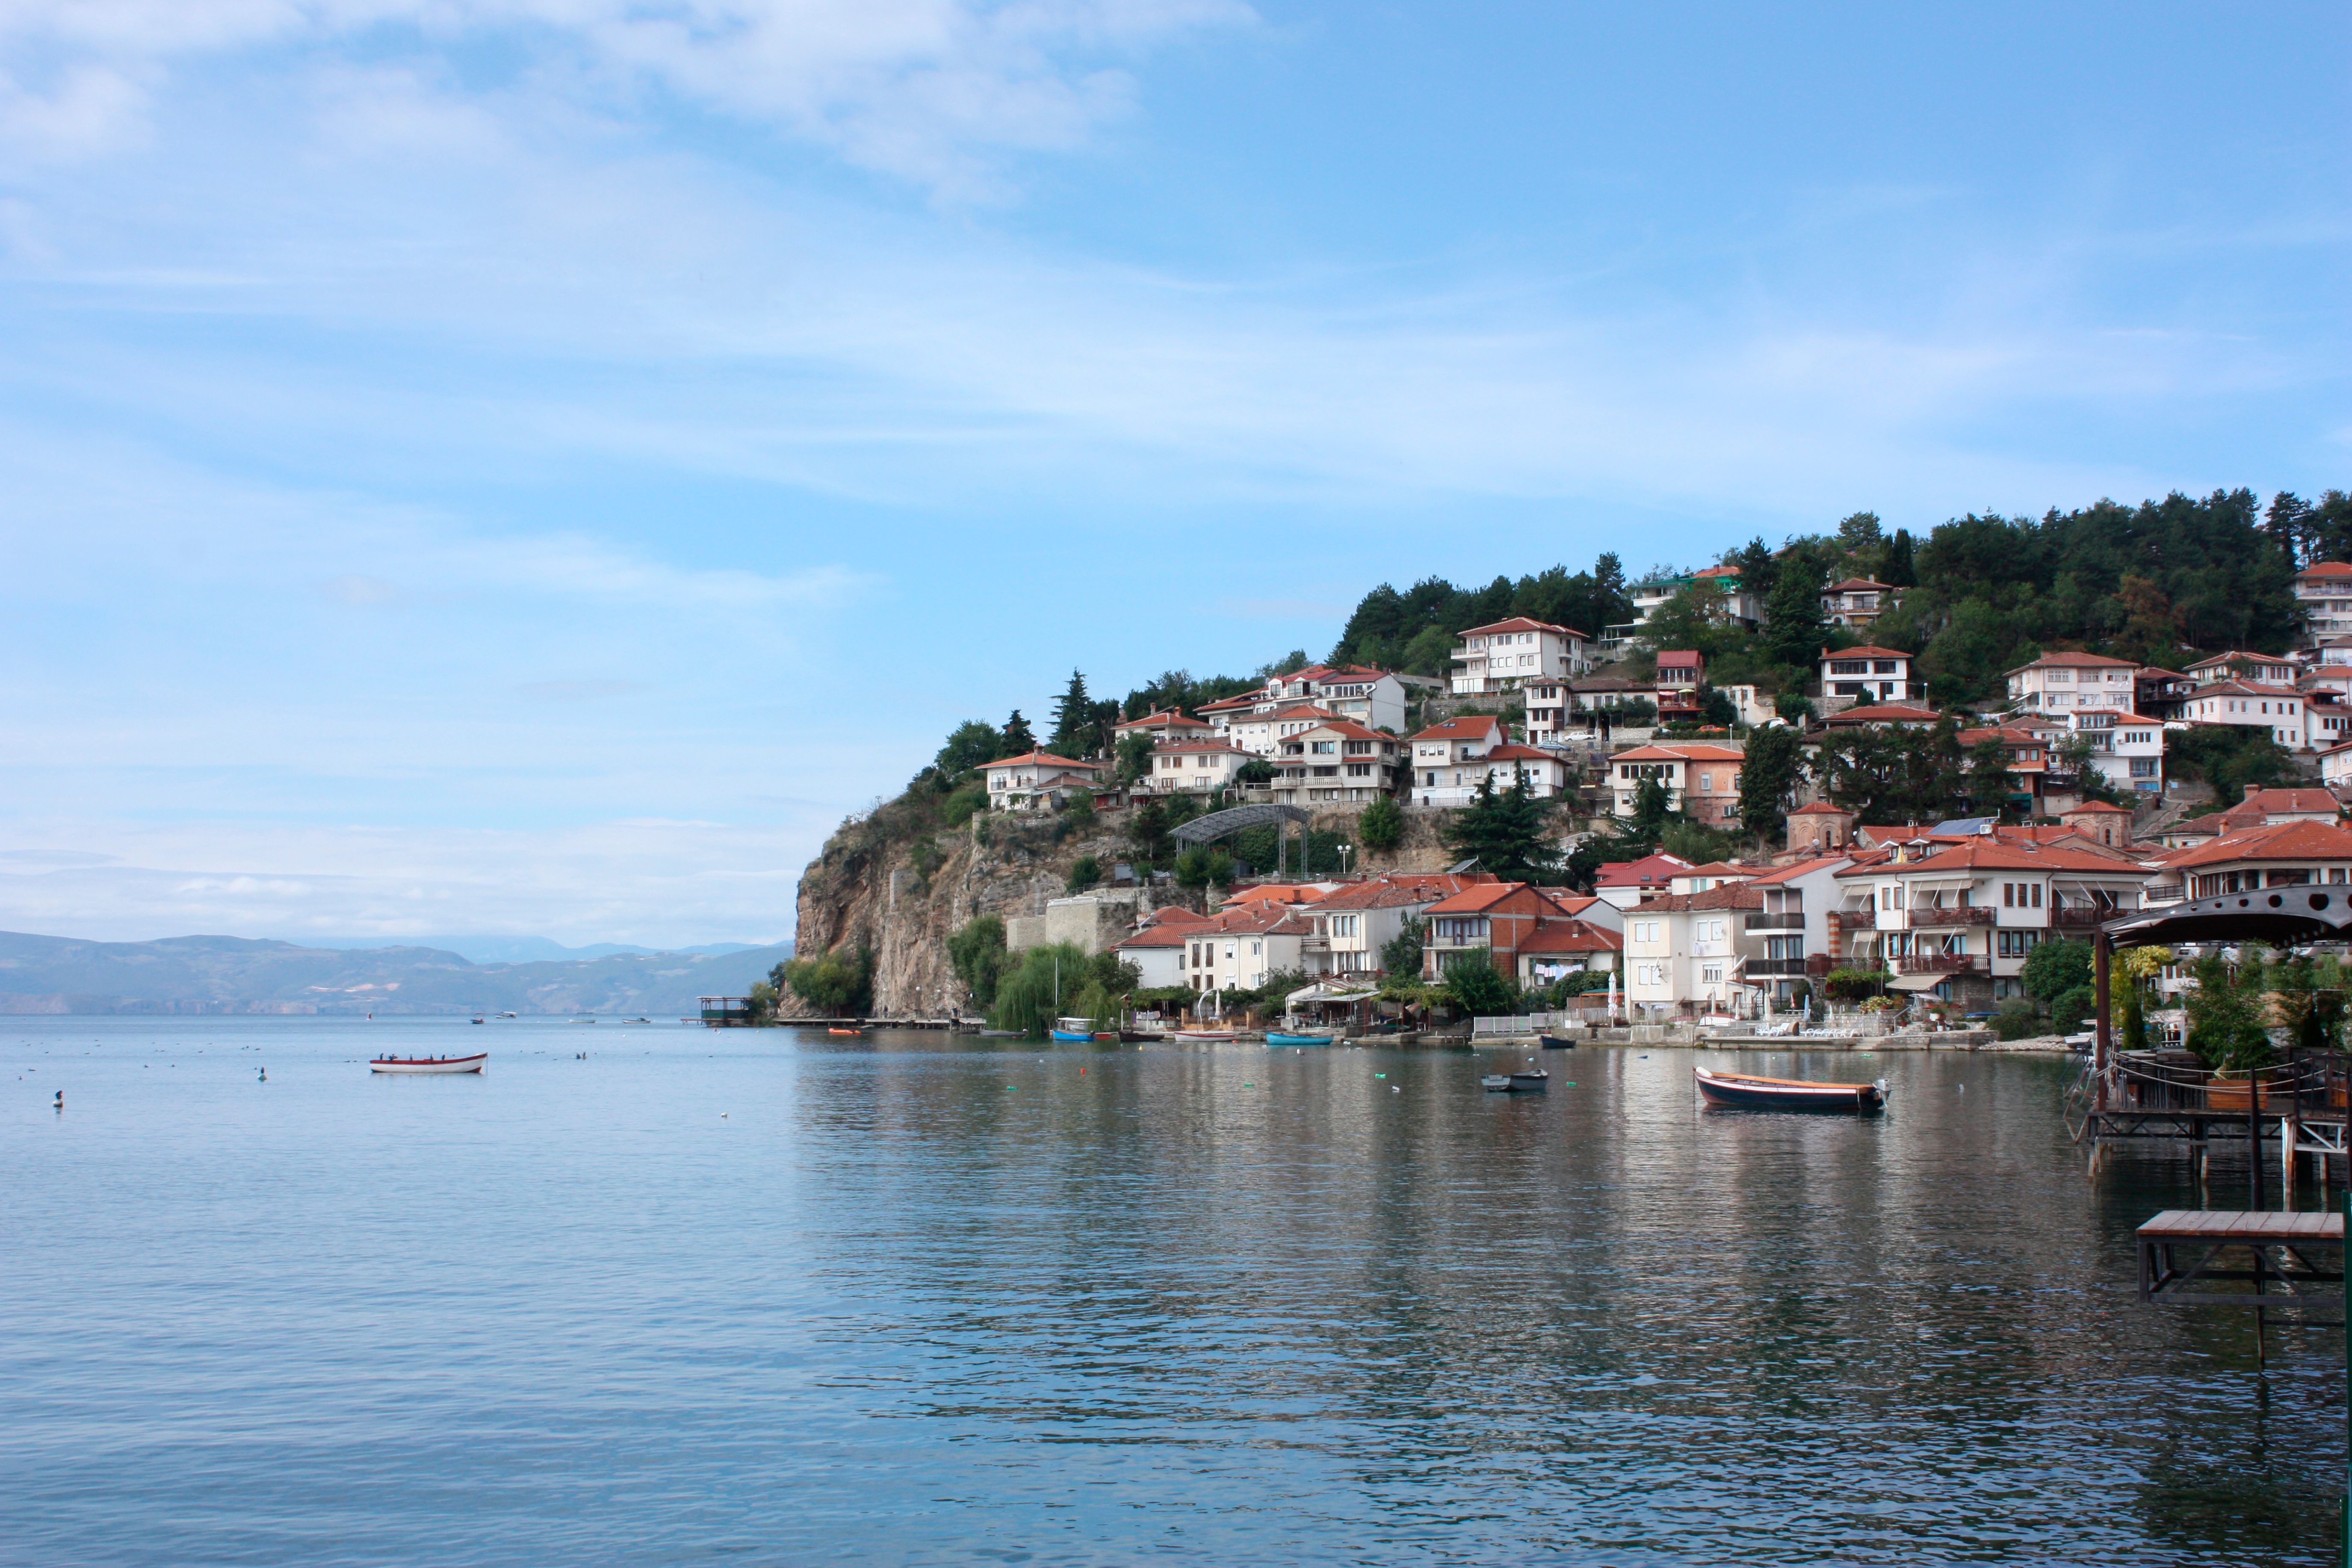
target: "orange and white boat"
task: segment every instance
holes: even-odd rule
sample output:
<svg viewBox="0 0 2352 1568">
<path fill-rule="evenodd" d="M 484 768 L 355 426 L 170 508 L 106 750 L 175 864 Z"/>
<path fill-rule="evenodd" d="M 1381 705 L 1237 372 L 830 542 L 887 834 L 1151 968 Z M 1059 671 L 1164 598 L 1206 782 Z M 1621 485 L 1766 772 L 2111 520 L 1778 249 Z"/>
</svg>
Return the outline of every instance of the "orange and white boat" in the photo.
<svg viewBox="0 0 2352 1568">
<path fill-rule="evenodd" d="M 385 1057 L 371 1059 L 371 1072 L 385 1074 L 452 1074 L 482 1072 L 488 1053 L 484 1052 L 463 1057 L 402 1058 Z"/>
</svg>

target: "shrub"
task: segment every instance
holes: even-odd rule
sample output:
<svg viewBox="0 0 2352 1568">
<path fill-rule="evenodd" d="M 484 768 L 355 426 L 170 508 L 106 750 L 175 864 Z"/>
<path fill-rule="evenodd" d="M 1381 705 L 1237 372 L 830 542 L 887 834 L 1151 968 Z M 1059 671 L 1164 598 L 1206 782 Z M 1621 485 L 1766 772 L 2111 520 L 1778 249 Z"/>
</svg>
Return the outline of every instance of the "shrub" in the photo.
<svg viewBox="0 0 2352 1568">
<path fill-rule="evenodd" d="M 2043 1033 L 2043 1026 L 2038 1010 L 2030 1001 L 2016 997 L 2004 1004 L 1993 1016 L 1990 1025 L 1998 1039 L 2008 1041 L 2032 1037 Z"/>
<path fill-rule="evenodd" d="M 2021 984 L 2029 995 L 2054 1007 L 2060 998 L 2078 988 L 2088 987 L 2092 983 L 2093 954 L 2091 943 L 2074 938 L 2040 943 L 2029 954 L 2021 969 Z"/>
<path fill-rule="evenodd" d="M 948 826 L 961 826 L 967 824 L 974 815 L 986 809 L 988 795 L 983 781 L 976 780 L 957 788 L 941 801 L 939 810 L 941 825 Z"/>
<path fill-rule="evenodd" d="M 1422 972 L 1425 922 L 1417 917 L 1408 917 L 1402 923 L 1399 935 L 1384 945 L 1381 951 L 1381 962 L 1384 972 L 1391 976 L 1417 977 Z"/>
<path fill-rule="evenodd" d="M 1486 949 L 1466 952 L 1444 972 L 1444 988 L 1455 1009 L 1471 1016 L 1498 1016 L 1516 1012 L 1519 994 L 1513 982 L 1492 966 Z"/>
<path fill-rule="evenodd" d="M 772 977 L 811 1005 L 831 1016 L 854 1016 L 865 1015 L 871 1007 L 871 955 L 862 947 L 847 954 L 837 950 L 809 959 L 794 959 L 779 965 Z"/>
<path fill-rule="evenodd" d="M 2054 1032 L 2061 1034 L 2072 1034 L 2079 1031 L 2096 1005 L 2095 987 L 2085 984 L 2074 987 L 2062 994 L 2052 1003 L 2052 1020 Z"/>
<path fill-rule="evenodd" d="M 2209 955 L 2197 963 L 2197 987 L 2186 998 L 2187 1047 L 2210 1068 L 2239 1070 L 2268 1064 L 2273 1053 L 2264 1023 L 2263 949 L 2253 947 L 2244 950 L 2241 970 L 2233 975 L 2230 965 L 2218 955 Z"/>
<path fill-rule="evenodd" d="M 1000 975 L 1009 962 L 1003 920 L 994 914 L 980 915 L 950 936 L 947 946 L 952 968 L 968 990 L 973 1004 L 983 1010 L 992 1007 L 995 999 Z"/>
<path fill-rule="evenodd" d="M 1070 869 L 1066 889 L 1070 894 L 1081 893 L 1101 880 L 1100 868 L 1096 857 L 1088 855 L 1078 858 Z"/>
<path fill-rule="evenodd" d="M 1378 852 L 1392 850 L 1402 839 L 1405 826 L 1403 813 L 1393 796 L 1381 795 L 1368 805 L 1360 816 L 1358 825 L 1358 839 L 1365 848 Z"/>
</svg>

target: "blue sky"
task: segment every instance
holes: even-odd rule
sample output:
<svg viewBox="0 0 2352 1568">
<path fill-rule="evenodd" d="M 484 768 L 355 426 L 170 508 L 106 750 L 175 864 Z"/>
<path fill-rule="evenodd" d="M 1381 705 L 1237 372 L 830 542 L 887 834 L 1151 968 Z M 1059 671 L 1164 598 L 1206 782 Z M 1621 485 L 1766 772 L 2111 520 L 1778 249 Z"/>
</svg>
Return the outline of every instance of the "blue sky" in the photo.
<svg viewBox="0 0 2352 1568">
<path fill-rule="evenodd" d="M 1849 7 L 1314 5 L 1271 0 L 13 0 L 0 7 L 0 927 L 113 938 L 507 931 L 653 944 L 787 936 L 798 870 L 841 816 L 898 787 L 960 718 L 1043 711 L 1075 664 L 1116 693 L 1162 669 L 1245 670 L 1293 647 L 1327 649 L 1355 597 L 1380 581 L 1702 558 L 1874 508 L 1893 525 L 2240 484 L 2311 492 L 2352 482 L 2345 10 L 2326 5 Z"/>
</svg>

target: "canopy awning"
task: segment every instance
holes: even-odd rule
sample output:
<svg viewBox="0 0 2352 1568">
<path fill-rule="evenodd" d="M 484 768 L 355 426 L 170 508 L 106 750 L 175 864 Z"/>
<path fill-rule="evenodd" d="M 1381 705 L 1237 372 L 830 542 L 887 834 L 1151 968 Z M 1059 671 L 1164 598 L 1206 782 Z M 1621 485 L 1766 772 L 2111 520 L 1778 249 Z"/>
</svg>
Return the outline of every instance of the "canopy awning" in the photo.
<svg viewBox="0 0 2352 1568">
<path fill-rule="evenodd" d="M 2352 934 L 2352 901 L 2346 889 L 2305 886 L 2229 894 L 2135 912 L 2107 922 L 2101 928 L 2115 945 L 2253 941 L 2288 942 L 2344 940 Z"/>
<path fill-rule="evenodd" d="M 1949 974 L 1937 973 L 1897 974 L 1886 982 L 1889 989 L 1908 993 L 1917 993 L 1931 990 L 1937 985 L 1950 978 Z"/>
</svg>

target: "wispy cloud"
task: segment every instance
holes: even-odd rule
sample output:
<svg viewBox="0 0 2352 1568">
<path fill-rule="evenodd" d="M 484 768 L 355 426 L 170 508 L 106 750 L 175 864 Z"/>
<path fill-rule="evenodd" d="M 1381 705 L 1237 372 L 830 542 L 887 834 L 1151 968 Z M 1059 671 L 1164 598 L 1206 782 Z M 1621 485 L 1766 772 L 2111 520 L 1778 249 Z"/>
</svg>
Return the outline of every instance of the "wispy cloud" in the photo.
<svg viewBox="0 0 2352 1568">
<path fill-rule="evenodd" d="M 331 64 L 338 51 L 429 61 L 469 49 L 477 69 L 500 46 L 523 59 L 532 91 L 565 93 L 582 110 L 612 115 L 660 94 L 828 146 L 853 163 L 961 197 L 997 192 L 1005 154 L 1070 149 L 1131 108 L 1136 84 L 1118 63 L 1128 54 L 1177 33 L 1251 23 L 1255 14 L 1238 0 L 680 0 L 658 5 L 619 0 L 16 0 L 0 11 L 0 45 L 16 44 L 18 56 L 0 81 L 0 129 L 21 147 L 57 155 L 101 153 L 142 134 L 155 87 L 174 65 L 239 50 L 308 51 Z"/>
</svg>

